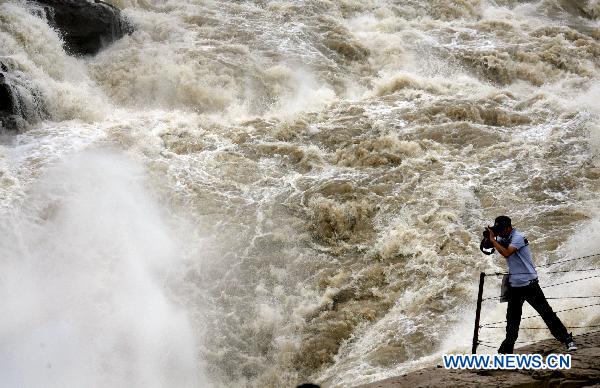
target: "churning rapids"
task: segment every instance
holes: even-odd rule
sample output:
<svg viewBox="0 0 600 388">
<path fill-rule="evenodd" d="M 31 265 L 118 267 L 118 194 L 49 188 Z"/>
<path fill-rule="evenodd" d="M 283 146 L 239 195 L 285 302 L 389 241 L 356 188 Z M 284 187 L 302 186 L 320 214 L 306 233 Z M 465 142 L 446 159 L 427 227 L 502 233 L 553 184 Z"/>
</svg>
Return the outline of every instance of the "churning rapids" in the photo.
<svg viewBox="0 0 600 388">
<path fill-rule="evenodd" d="M 478 273 L 505 269 L 501 256 L 483 256 L 477 249 L 482 228 L 503 212 L 529 237 L 537 264 L 600 252 L 600 42 L 599 1 L 371 0 L 285 1 L 113 0 L 136 29 L 93 57 L 75 58 L 64 53 L 59 35 L 24 1 L 0 1 L 0 56 L 22 72 L 46 101 L 47 118 L 30 123 L 24 131 L 0 135 L 0 377 L 3 386 L 284 387 L 310 380 L 331 388 L 365 383 L 438 362 L 441 352 L 469 352 Z M 562 316 L 568 326 L 600 325 L 598 306 Z M 598 278 L 548 290 L 547 297 L 579 290 L 586 295 L 600 295 Z M 491 303 L 484 306 L 485 320 L 504 320 L 505 305 Z M 545 331 L 524 330 L 522 340 L 548 337 Z M 580 268 L 600 267 L 599 257 L 575 263 Z M 486 331 L 486 340 L 499 344 L 503 330 Z M 558 273 L 541 278 L 553 283 L 572 276 Z M 489 279 L 487 297 L 496 294 L 499 282 Z"/>
</svg>

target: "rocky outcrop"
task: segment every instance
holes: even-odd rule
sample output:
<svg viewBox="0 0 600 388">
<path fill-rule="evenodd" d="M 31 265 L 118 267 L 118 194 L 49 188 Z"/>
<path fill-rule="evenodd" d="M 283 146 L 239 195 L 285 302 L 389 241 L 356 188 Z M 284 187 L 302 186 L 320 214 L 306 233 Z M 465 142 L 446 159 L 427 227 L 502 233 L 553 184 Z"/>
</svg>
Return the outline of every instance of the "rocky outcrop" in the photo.
<svg viewBox="0 0 600 388">
<path fill-rule="evenodd" d="M 16 114 L 15 105 L 13 99 L 13 94 L 12 89 L 9 83 L 6 79 L 5 71 L 7 70 L 4 64 L 0 63 L 2 68 L 2 72 L 0 72 L 0 117 L 8 117 Z"/>
<path fill-rule="evenodd" d="M 94 55 L 104 47 L 125 35 L 132 32 L 132 27 L 118 9 L 107 3 L 97 0 L 32 0 L 28 3 L 32 6 L 30 10 L 46 18 L 49 24 L 61 34 L 66 52 L 76 56 Z M 47 117 L 43 96 L 38 87 L 23 72 L 16 70 L 17 66 L 12 66 L 10 57 L 0 57 L 0 132 L 15 131 L 25 128 L 27 123 L 33 123 Z"/>
<path fill-rule="evenodd" d="M 65 51 L 73 55 L 94 55 L 104 47 L 132 31 L 131 24 L 124 18 L 119 9 L 107 3 L 97 0 L 34 0 L 35 3 L 42 7 L 49 23 L 60 32 L 63 38 Z"/>
<path fill-rule="evenodd" d="M 579 349 L 572 353 L 571 369 L 555 370 L 448 370 L 437 367 L 428 368 L 373 383 L 359 386 L 362 388 L 398 388 L 405 387 L 409 388 L 428 387 L 545 387 L 567 387 L 600 386 L 600 332 L 587 335 L 575 336 Z M 554 340 L 547 340 L 515 350 L 516 353 L 541 354 L 545 356 L 552 353 L 565 353 L 563 345 Z"/>
<path fill-rule="evenodd" d="M 32 85 L 21 72 L 14 69 L 8 60 L 0 60 L 0 133 L 7 131 L 17 131 L 26 127 L 26 122 L 35 122 L 47 116 L 40 91 Z"/>
</svg>

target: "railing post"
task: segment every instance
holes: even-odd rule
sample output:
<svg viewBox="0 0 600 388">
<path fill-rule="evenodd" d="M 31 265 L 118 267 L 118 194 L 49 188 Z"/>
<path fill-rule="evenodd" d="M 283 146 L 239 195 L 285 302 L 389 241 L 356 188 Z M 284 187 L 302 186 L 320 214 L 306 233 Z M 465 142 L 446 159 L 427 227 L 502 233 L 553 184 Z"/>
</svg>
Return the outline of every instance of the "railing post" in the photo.
<svg viewBox="0 0 600 388">
<path fill-rule="evenodd" d="M 485 274 L 486 273 L 482 272 L 480 273 L 479 286 L 476 311 L 475 318 L 475 324 L 473 337 L 472 350 L 472 354 L 476 354 L 477 350 L 478 342 L 478 338 L 480 318 L 482 299 L 484 284 Z"/>
</svg>

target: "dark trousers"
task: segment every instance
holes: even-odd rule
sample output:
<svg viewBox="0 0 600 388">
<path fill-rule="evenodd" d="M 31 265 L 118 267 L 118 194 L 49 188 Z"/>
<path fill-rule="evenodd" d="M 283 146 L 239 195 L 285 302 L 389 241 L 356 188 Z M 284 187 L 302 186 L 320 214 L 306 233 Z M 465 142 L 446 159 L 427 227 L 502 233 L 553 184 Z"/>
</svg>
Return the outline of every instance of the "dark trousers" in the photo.
<svg viewBox="0 0 600 388">
<path fill-rule="evenodd" d="M 537 311 L 544 321 L 553 336 L 560 342 L 565 342 L 568 337 L 568 333 L 565 327 L 551 307 L 548 303 L 537 281 L 537 280 L 524 287 L 510 287 L 508 294 L 508 304 L 506 317 L 507 321 L 506 332 L 506 337 L 498 351 L 500 353 L 513 353 L 515 343 L 518 337 L 518 333 L 520 324 L 523 304 L 525 300 Z"/>
</svg>

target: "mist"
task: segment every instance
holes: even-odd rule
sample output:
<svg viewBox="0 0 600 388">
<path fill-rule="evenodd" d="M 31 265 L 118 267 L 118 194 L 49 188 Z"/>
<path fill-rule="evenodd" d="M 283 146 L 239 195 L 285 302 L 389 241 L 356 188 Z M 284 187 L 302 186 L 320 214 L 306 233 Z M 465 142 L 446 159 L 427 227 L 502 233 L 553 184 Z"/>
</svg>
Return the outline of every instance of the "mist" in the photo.
<svg viewBox="0 0 600 388">
<path fill-rule="evenodd" d="M 29 191 L 23 206 L 2 218 L 0 246 L 1 297 L 3 316 L 0 326 L 0 373 L 4 386 L 40 386 L 53 387 L 76 386 L 140 386 L 153 387 L 176 386 L 198 386 L 203 381 L 199 369 L 195 335 L 185 311 L 170 300 L 167 280 L 169 272 L 176 269 L 181 257 L 176 238 L 164 220 L 165 214 L 145 189 L 146 177 L 139 165 L 114 151 L 88 151 L 66 158 L 47 169 Z"/>
</svg>

